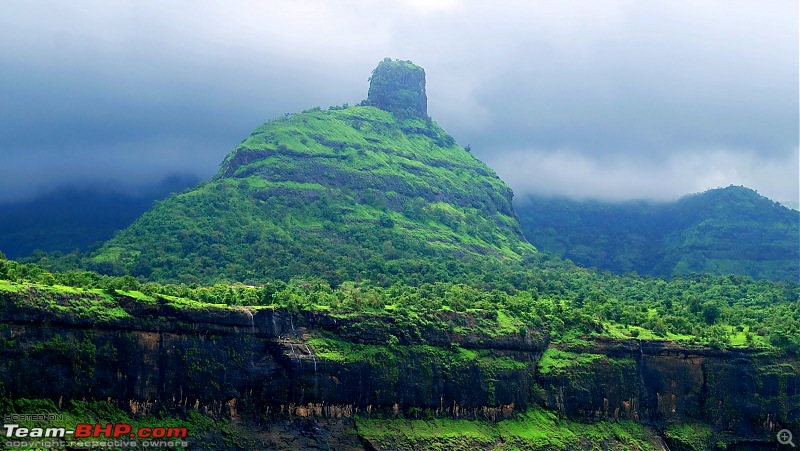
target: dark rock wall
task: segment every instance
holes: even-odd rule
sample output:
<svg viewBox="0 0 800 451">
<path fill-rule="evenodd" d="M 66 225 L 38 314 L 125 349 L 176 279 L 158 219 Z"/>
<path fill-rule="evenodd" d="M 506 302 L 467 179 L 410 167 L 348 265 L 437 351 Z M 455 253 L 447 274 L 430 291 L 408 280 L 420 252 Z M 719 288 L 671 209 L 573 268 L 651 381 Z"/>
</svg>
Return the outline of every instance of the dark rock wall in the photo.
<svg viewBox="0 0 800 451">
<path fill-rule="evenodd" d="M 661 427 L 676 423 L 702 422 L 737 436 L 757 437 L 766 441 L 783 427 L 797 428 L 800 424 L 800 361 L 748 350 L 725 350 L 678 346 L 668 342 L 599 340 L 591 345 L 577 346 L 569 350 L 578 354 L 588 352 L 602 354 L 603 358 L 576 364 L 567 371 L 558 371 L 538 376 L 542 389 L 539 393 L 539 401 L 571 418 L 626 419 Z"/>
<path fill-rule="evenodd" d="M 4 321 L 0 326 L 0 387 L 8 397 L 49 398 L 60 402 L 77 398 L 109 399 L 132 411 L 144 412 L 157 406 L 192 408 L 219 415 L 230 415 L 243 408 L 265 414 L 335 418 L 376 412 L 409 414 L 422 409 L 437 415 L 498 420 L 535 401 L 574 419 L 627 419 L 660 427 L 683 422 L 702 422 L 733 435 L 768 439 L 775 429 L 800 427 L 800 364 L 797 360 L 764 353 L 681 347 L 667 342 L 599 340 L 564 350 L 577 356 L 593 353 L 596 358 L 577 361 L 564 371 L 538 372 L 537 364 L 547 346 L 546 333 L 498 338 L 456 335 L 451 332 L 423 328 L 410 335 L 399 326 L 383 320 L 383 326 L 364 331 L 363 324 L 379 324 L 360 317 L 342 318 L 306 312 L 292 313 L 282 310 L 183 310 L 164 304 L 137 306 L 137 317 L 97 327 L 85 319 L 51 316 L 22 309 L 3 311 Z M 315 355 L 309 339 L 323 334 L 346 343 L 382 346 L 394 336 L 400 351 L 338 361 Z M 450 358 L 461 349 L 482 354 L 474 361 Z M 497 366 L 491 362 L 514 362 L 514 366 Z M 134 310 L 132 299 L 125 310 Z"/>
<path fill-rule="evenodd" d="M 484 418 L 509 416 L 514 407 L 527 406 L 537 358 L 546 345 L 543 341 L 495 339 L 471 336 L 457 337 L 441 331 L 420 329 L 416 338 L 428 344 L 409 344 L 410 337 L 389 327 L 365 333 L 360 326 L 365 318 L 341 319 L 306 312 L 293 314 L 281 310 L 239 311 L 211 310 L 204 313 L 180 310 L 164 305 L 142 306 L 136 319 L 94 327 L 85 320 L 73 318 L 55 318 L 18 310 L 14 319 L 0 324 L 0 353 L 5 364 L 0 366 L 0 387 L 11 397 L 64 399 L 79 398 L 107 399 L 140 410 L 158 405 L 192 407 L 223 414 L 233 405 L 261 412 L 282 412 L 294 415 L 348 416 L 357 412 L 403 412 L 413 408 Z M 379 353 L 369 359 L 340 362 L 316 356 L 307 339 L 323 332 L 341 339 L 384 347 L 393 331 L 402 340 L 396 353 Z M 453 353 L 430 345 L 449 346 L 454 342 L 482 349 L 487 357 L 515 358 L 525 369 L 493 369 L 475 362 L 456 361 L 448 357 Z"/>
</svg>

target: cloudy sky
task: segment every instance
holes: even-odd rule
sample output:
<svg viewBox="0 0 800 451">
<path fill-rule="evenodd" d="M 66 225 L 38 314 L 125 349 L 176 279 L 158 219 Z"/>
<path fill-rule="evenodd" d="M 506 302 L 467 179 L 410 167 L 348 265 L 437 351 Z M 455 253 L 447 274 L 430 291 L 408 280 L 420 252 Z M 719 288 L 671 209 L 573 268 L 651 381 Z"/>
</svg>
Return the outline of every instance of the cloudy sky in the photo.
<svg viewBox="0 0 800 451">
<path fill-rule="evenodd" d="M 284 113 L 359 101 L 366 97 L 370 72 L 384 56 L 411 60 L 426 68 L 430 115 L 506 180 L 517 193 L 559 194 L 574 197 L 672 199 L 684 194 L 731 184 L 748 186 L 775 200 L 798 202 L 798 4 L 796 0 L 745 1 L 659 0 L 542 1 L 376 0 L 344 1 L 59 1 L 3 0 L 0 32 L 0 201 L 30 195 L 42 189 L 72 182 L 111 181 L 132 186 L 151 184 L 170 173 L 185 172 L 211 177 L 226 154 L 260 123 Z"/>
</svg>

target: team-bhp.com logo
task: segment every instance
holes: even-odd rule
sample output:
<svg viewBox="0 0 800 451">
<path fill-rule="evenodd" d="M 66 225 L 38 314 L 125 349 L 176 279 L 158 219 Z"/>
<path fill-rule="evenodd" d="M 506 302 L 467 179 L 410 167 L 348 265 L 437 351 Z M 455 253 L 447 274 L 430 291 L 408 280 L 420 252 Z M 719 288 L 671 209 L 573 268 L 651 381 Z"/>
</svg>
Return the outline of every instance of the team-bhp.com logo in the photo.
<svg viewBox="0 0 800 451">
<path fill-rule="evenodd" d="M 190 445 L 186 438 L 188 429 L 175 427 L 142 427 L 134 428 L 129 424 L 77 424 L 74 428 L 54 427 L 23 427 L 16 423 L 3 425 L 4 444 L 8 449 L 19 448 L 34 448 L 39 449 L 60 448 L 79 449 L 100 447 L 108 449 L 147 448 L 186 448 Z"/>
<path fill-rule="evenodd" d="M 187 429 L 175 427 L 170 428 L 160 427 L 149 428 L 145 427 L 138 428 L 134 430 L 130 424 L 79 424 L 73 429 L 60 428 L 56 427 L 48 428 L 35 427 L 31 428 L 25 428 L 15 424 L 4 424 L 5 438 L 133 438 L 170 438 L 174 439 L 187 437 Z"/>
</svg>

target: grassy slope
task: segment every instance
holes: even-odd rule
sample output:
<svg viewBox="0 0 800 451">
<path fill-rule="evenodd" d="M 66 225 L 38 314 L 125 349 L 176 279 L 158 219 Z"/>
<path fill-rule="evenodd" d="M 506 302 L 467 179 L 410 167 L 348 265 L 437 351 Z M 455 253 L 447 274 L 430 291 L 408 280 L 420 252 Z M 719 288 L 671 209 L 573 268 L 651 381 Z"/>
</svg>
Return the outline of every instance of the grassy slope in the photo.
<svg viewBox="0 0 800 451">
<path fill-rule="evenodd" d="M 226 158 L 215 180 L 159 203 L 132 226 L 121 232 L 90 258 L 94 268 L 106 272 L 124 272 L 161 281 L 208 282 L 219 280 L 251 281 L 296 276 L 320 276 L 333 282 L 362 277 L 385 282 L 424 278 L 427 272 L 447 278 L 455 273 L 468 273 L 487 256 L 496 261 L 518 261 L 536 251 L 524 240 L 510 206 L 511 191 L 494 172 L 463 149 L 436 124 L 418 119 L 397 120 L 392 114 L 369 106 L 327 111 L 313 110 L 287 118 L 261 125 Z M 469 271 L 455 267 L 473 265 Z"/>
<path fill-rule="evenodd" d="M 492 449 L 515 450 L 556 450 L 575 449 L 644 450 L 659 449 L 656 445 L 656 434 L 647 428 L 631 422 L 599 422 L 587 424 L 560 419 L 552 412 L 533 407 L 512 419 L 493 423 L 478 421 L 446 419 L 373 419 L 359 418 L 356 422 L 359 434 L 378 449 L 412 449 L 457 450 Z"/>
</svg>

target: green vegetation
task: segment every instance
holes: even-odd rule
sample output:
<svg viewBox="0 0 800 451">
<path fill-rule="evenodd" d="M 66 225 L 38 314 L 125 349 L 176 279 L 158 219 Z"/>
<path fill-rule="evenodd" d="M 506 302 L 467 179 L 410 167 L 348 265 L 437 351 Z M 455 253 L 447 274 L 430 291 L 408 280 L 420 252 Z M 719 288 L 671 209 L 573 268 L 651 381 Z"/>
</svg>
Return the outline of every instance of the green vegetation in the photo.
<svg viewBox="0 0 800 451">
<path fill-rule="evenodd" d="M 698 273 L 746 275 L 758 279 L 799 281 L 800 277 L 800 215 L 744 187 L 731 186 L 685 197 L 673 203 L 573 201 L 561 198 L 526 197 L 514 203 L 526 238 L 539 249 L 554 253 L 582 265 L 620 273 L 635 271 L 641 274 L 684 277 Z"/>
<path fill-rule="evenodd" d="M 103 322 L 130 317 L 118 301 L 124 296 L 142 304 L 162 303 L 176 309 L 211 309 L 257 306 L 264 308 L 286 308 L 292 311 L 324 311 L 334 315 L 358 316 L 364 332 L 384 331 L 387 340 L 392 326 L 407 331 L 408 337 L 397 337 L 410 343 L 423 327 L 466 336 L 476 334 L 488 338 L 547 333 L 554 343 L 579 344 L 581 337 L 603 336 L 612 338 L 667 339 L 686 344 L 705 345 L 719 348 L 734 347 L 775 348 L 800 355 L 800 288 L 796 283 L 759 281 L 739 276 L 702 276 L 669 281 L 636 275 L 614 276 L 574 267 L 561 267 L 509 274 L 522 277 L 518 289 L 508 283 L 501 289 L 487 289 L 454 282 L 423 283 L 417 286 L 398 283 L 383 287 L 367 283 L 345 282 L 336 287 L 321 279 L 294 279 L 288 283 L 278 280 L 256 287 L 218 283 L 212 286 L 142 283 L 130 276 L 115 277 L 86 272 L 51 273 L 36 265 L 0 260 L 0 295 L 14 304 Z M 558 369 L 559 354 L 551 353 L 544 356 Z M 498 270 L 494 277 L 510 277 L 508 273 Z M 470 321 L 456 321 L 466 316 Z"/>
<path fill-rule="evenodd" d="M 482 421 L 449 419 L 381 419 L 356 418 L 357 432 L 366 440 L 382 449 L 415 449 L 450 450 L 495 449 L 514 450 L 561 450 L 574 449 L 579 444 L 583 449 L 656 450 L 655 433 L 637 424 L 629 422 L 602 422 L 587 424 L 560 419 L 553 412 L 532 408 L 510 419 L 492 423 Z"/>
<path fill-rule="evenodd" d="M 685 449 L 693 451 L 699 451 L 713 448 L 712 438 L 715 432 L 707 425 L 702 423 L 687 423 L 685 424 L 675 424 L 668 426 L 665 432 L 665 437 L 670 445 L 679 449 Z"/>
<path fill-rule="evenodd" d="M 368 280 L 385 287 L 397 281 L 413 284 L 446 280 L 464 282 L 479 280 L 482 285 L 503 285 L 494 268 L 509 266 L 535 254 L 535 250 L 523 239 L 511 207 L 511 190 L 486 166 L 462 148 L 434 122 L 417 118 L 403 119 L 375 107 L 359 106 L 325 111 L 317 109 L 266 123 L 257 129 L 226 158 L 214 180 L 163 201 L 80 263 L 62 260 L 46 261 L 57 270 L 86 267 L 105 274 L 130 274 L 141 279 L 192 284 L 226 282 L 262 283 L 273 278 L 287 281 L 293 277 L 321 277 L 334 286 L 348 280 Z"/>
<path fill-rule="evenodd" d="M 597 354 L 585 353 L 579 353 L 567 352 L 552 348 L 548 348 L 543 354 L 539 362 L 539 373 L 545 375 L 549 375 L 559 373 L 570 373 L 571 369 L 577 366 L 583 366 L 591 363 L 596 360 L 606 358 L 605 356 Z"/>
<path fill-rule="evenodd" d="M 0 297 L 4 292 L 17 294 L 11 298 L 15 308 L 27 308 L 47 311 L 65 317 L 71 317 L 89 320 L 96 322 L 109 322 L 124 319 L 131 318 L 130 314 L 121 308 L 110 294 L 99 289 L 75 289 L 71 287 L 30 284 L 23 285 L 2 281 L 0 285 Z M 3 311 L 11 306 L 2 305 L 0 311 Z"/>
<path fill-rule="evenodd" d="M 427 356 L 439 366 L 450 369 L 475 365 L 490 372 L 496 370 L 513 370 L 524 369 L 528 367 L 528 362 L 522 362 L 509 357 L 502 357 L 493 355 L 487 350 L 469 350 L 454 346 L 448 348 L 425 345 L 400 345 L 398 340 L 394 340 L 390 337 L 386 345 L 366 344 L 360 344 L 342 341 L 331 337 L 317 337 L 307 340 L 317 358 L 343 364 L 366 362 L 377 367 L 385 366 L 389 368 L 397 367 L 399 363 L 411 357 Z"/>
</svg>

